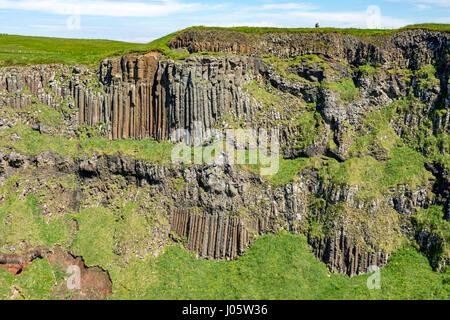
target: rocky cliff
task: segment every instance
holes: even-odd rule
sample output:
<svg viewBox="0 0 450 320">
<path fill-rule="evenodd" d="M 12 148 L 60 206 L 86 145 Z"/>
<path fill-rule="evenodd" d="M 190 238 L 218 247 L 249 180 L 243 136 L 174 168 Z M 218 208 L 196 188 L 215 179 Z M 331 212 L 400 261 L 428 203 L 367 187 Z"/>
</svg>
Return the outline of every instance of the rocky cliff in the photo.
<svg viewBox="0 0 450 320">
<path fill-rule="evenodd" d="M 233 259 L 242 254 L 257 235 L 283 230 L 306 234 L 316 256 L 329 265 L 331 271 L 352 275 L 365 273 L 370 265 L 383 266 L 391 254 L 407 242 L 414 242 L 426 252 L 435 268 L 441 270 L 448 262 L 448 239 L 418 218 L 418 213 L 439 205 L 445 213 L 441 223 L 448 223 L 449 78 L 450 72 L 449 33 L 421 30 L 402 31 L 388 36 L 359 37 L 334 33 L 273 33 L 253 34 L 219 30 L 187 30 L 170 40 L 169 47 L 187 54 L 182 60 L 173 60 L 158 52 L 104 59 L 95 71 L 81 66 L 46 65 L 27 67 L 9 67 L 0 69 L 0 101 L 3 111 L 1 130 L 12 130 L 21 122 L 43 135 L 79 139 L 78 149 L 82 143 L 81 129 L 96 127 L 106 139 L 145 139 L 170 140 L 170 133 L 179 128 L 192 130 L 195 122 L 201 123 L 203 128 L 280 128 L 282 151 L 282 175 L 285 163 L 305 162 L 292 174 L 292 178 L 277 184 L 243 167 L 231 166 L 162 164 L 106 151 L 69 157 L 55 149 L 44 153 L 15 150 L 15 143 L 24 139 L 20 134 L 10 135 L 0 154 L 0 176 L 4 187 L 14 176 L 40 173 L 28 180 L 24 190 L 17 185 L 10 189 L 23 194 L 37 194 L 40 185 L 54 176 L 63 177 L 75 174 L 76 187 L 63 187 L 54 195 L 46 195 L 42 201 L 62 215 L 94 207 L 121 211 L 117 197 L 136 203 L 137 217 L 156 215 L 163 220 L 147 226 L 134 243 L 128 235 L 116 232 L 114 253 L 120 256 L 158 254 L 171 240 L 180 242 L 203 258 Z M 57 127 L 39 118 L 28 108 L 46 105 L 61 113 L 64 122 Z M 2 250 L 14 244 L 12 239 L 0 242 Z M 57 205 L 58 198 L 68 200 L 62 205 Z M 120 213 L 117 221 L 128 217 Z"/>
</svg>

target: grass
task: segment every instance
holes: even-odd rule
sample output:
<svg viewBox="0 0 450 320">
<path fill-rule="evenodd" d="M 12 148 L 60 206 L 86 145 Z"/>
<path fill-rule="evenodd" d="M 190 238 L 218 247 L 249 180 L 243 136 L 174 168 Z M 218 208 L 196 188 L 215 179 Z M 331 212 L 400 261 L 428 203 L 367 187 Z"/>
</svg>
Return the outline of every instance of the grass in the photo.
<svg viewBox="0 0 450 320">
<path fill-rule="evenodd" d="M 435 76 L 436 74 L 436 68 L 432 65 L 426 65 L 417 70 L 416 72 L 416 76 L 419 80 L 418 81 L 419 88 L 423 90 L 426 89 L 432 88 L 440 85 L 440 80 Z"/>
<path fill-rule="evenodd" d="M 289 159 L 279 158 L 278 170 L 276 174 L 263 176 L 274 186 L 283 186 L 290 182 L 297 180 L 297 173 L 310 164 L 310 159 L 300 157 L 295 159 Z M 259 160 L 257 164 L 242 164 L 238 166 L 241 168 L 247 170 L 255 174 L 259 175 L 262 167 L 267 167 L 267 165 L 263 165 Z M 248 161 L 248 152 L 246 152 L 247 159 Z"/>
<path fill-rule="evenodd" d="M 359 90 L 355 85 L 352 79 L 348 78 L 349 79 L 345 79 L 340 82 L 324 82 L 323 81 L 322 86 L 326 88 L 334 91 L 338 93 L 339 93 L 340 98 L 343 102 L 348 103 L 354 101 L 357 97 L 359 93 Z"/>
<path fill-rule="evenodd" d="M 425 257 L 410 246 L 396 252 L 389 260 L 388 264 L 380 270 L 380 277 L 381 290 L 371 290 L 366 286 L 370 274 L 350 278 L 346 275 L 330 274 L 325 265 L 314 257 L 304 236 L 285 234 L 261 236 L 242 257 L 235 261 L 230 262 L 198 259 L 184 249 L 178 246 L 169 247 L 165 253 L 156 258 L 149 258 L 145 260 L 134 259 L 116 270 L 121 272 L 110 272 L 114 283 L 112 299 L 275 299 L 438 299 L 449 299 L 450 289 L 449 272 L 441 273 L 433 272 Z M 37 299 L 49 297 L 55 280 L 55 274 L 45 259 L 33 262 L 31 268 L 19 277 L 15 277 L 0 269 L 0 298 L 9 298 L 13 286 L 19 287 L 26 297 Z M 83 235 L 94 244 L 105 234 L 92 232 Z"/>
<path fill-rule="evenodd" d="M 155 163 L 165 163 L 171 160 L 171 152 L 173 144 L 166 142 L 158 142 L 152 139 L 136 140 L 118 139 L 120 140 L 109 140 L 103 137 L 77 138 L 70 139 L 62 136 L 54 136 L 40 133 L 23 124 L 19 124 L 14 127 L 0 131 L 0 148 L 11 148 L 24 155 L 37 155 L 45 151 L 50 151 L 66 157 L 80 158 L 94 153 L 101 154 L 115 154 L 119 153 L 124 156 L 129 156 Z M 14 133 L 18 134 L 22 138 L 14 143 L 9 137 Z"/>
<path fill-rule="evenodd" d="M 433 130 L 433 123 L 437 117 L 441 118 L 446 116 L 446 109 L 435 109 L 429 117 L 423 119 L 418 123 L 414 123 L 404 127 L 401 134 L 401 138 L 403 142 L 412 148 L 422 153 L 430 161 L 440 161 L 448 167 L 450 158 L 448 154 L 450 143 L 450 137 L 443 127 L 435 132 Z M 384 117 L 386 119 L 380 121 L 381 127 L 385 126 L 388 122 L 392 123 L 403 122 L 404 115 L 407 114 L 418 119 L 422 118 L 423 110 L 426 106 L 417 98 L 410 93 L 405 99 L 394 101 L 392 104 L 382 109 L 379 113 L 378 118 Z M 369 119 L 376 115 L 376 110 L 367 116 Z M 385 136 L 391 140 L 399 140 L 391 135 Z M 372 135 L 377 130 L 371 130 L 374 131 L 368 135 Z M 429 78 L 425 81 L 434 81 Z M 362 141 L 365 138 L 357 138 Z M 432 70 L 433 68 L 427 68 L 424 69 Z M 419 83 L 423 80 L 419 78 Z"/>
<path fill-rule="evenodd" d="M 318 85 L 318 83 L 310 81 L 294 73 L 289 73 L 288 69 L 294 67 L 303 65 L 310 66 L 316 64 L 320 64 L 320 66 L 324 71 L 330 69 L 330 67 L 324 60 L 313 54 L 308 55 L 304 55 L 286 59 L 282 59 L 278 58 L 273 55 L 267 55 L 262 59 L 268 64 L 273 65 L 278 74 L 282 76 L 291 80 L 303 82 Z"/>
<path fill-rule="evenodd" d="M 399 145 L 391 149 L 392 156 L 390 160 L 381 162 L 370 156 L 364 156 L 350 159 L 341 163 L 333 159 L 326 160 L 323 164 L 318 167 L 321 178 L 325 181 L 341 185 L 358 186 L 362 188 L 362 192 L 368 195 L 375 195 L 387 192 L 390 188 L 394 188 L 400 185 L 405 185 L 411 190 L 425 184 L 433 178 L 432 174 L 424 168 L 427 160 L 423 155 L 408 147 Z"/>
<path fill-rule="evenodd" d="M 385 154 L 386 159 L 390 157 L 390 151 L 397 143 L 400 139 L 392 127 L 390 121 L 393 117 L 396 110 L 397 104 L 395 102 L 389 106 L 385 107 L 380 110 L 375 110 L 368 113 L 360 131 L 354 138 L 354 140 L 349 152 L 350 156 L 367 155 L 375 151 L 386 153 Z"/>
<path fill-rule="evenodd" d="M 71 65 L 80 64 L 92 67 L 104 58 L 126 54 L 140 53 L 157 50 L 163 53 L 166 58 L 177 60 L 188 57 L 190 53 L 171 50 L 166 44 L 176 35 L 187 30 L 224 30 L 241 32 L 251 34 L 260 34 L 277 32 L 302 33 L 335 33 L 359 36 L 381 36 L 412 29 L 424 29 L 445 32 L 450 32 L 450 24 L 423 24 L 409 26 L 399 29 L 361 29 L 349 28 L 345 29 L 335 28 L 291 28 L 235 27 L 230 28 L 195 26 L 175 32 L 146 44 L 130 43 L 110 40 L 57 38 L 39 37 L 0 34 L 0 66 L 46 64 L 59 63 Z"/>
<path fill-rule="evenodd" d="M 172 52 L 167 45 L 168 41 L 177 33 L 173 33 L 146 44 L 130 43 L 117 41 L 105 40 L 96 40 L 36 37 L 13 35 L 0 35 L 0 66 L 46 64 L 59 63 L 71 65 L 79 64 L 86 65 L 91 67 L 96 65 L 102 59 L 113 56 L 117 56 L 130 53 L 141 53 L 155 50 L 167 54 L 177 56 L 177 52 Z"/>
<path fill-rule="evenodd" d="M 302 114 L 297 117 L 294 124 L 297 128 L 297 131 L 295 135 L 298 140 L 295 147 L 302 150 L 309 146 L 325 131 L 324 127 L 324 123 L 323 119 L 319 113 L 314 111 L 310 111 Z"/>
<path fill-rule="evenodd" d="M 154 163 L 162 164 L 163 163 L 167 163 L 171 161 L 171 152 L 174 145 L 172 143 L 163 141 L 162 142 L 158 142 L 152 139 L 136 140 L 118 139 L 120 140 L 110 140 L 100 137 L 95 137 L 86 139 L 80 141 L 81 154 L 90 154 L 94 153 L 101 154 L 120 154 L 124 156 L 131 156 L 135 158 L 145 160 Z"/>
<path fill-rule="evenodd" d="M 75 64 L 93 65 L 105 57 L 116 54 L 133 50 L 142 49 L 144 45 L 105 40 L 91 40 L 71 39 L 21 36 L 15 35 L 0 35 L 0 66 L 17 65 L 49 64 L 52 63 Z"/>
<path fill-rule="evenodd" d="M 8 273 L 2 269 L 0 269 L 0 299 L 8 299 L 12 296 L 13 288 L 16 288 L 20 294 L 15 295 L 15 299 L 38 300 L 47 300 L 51 299 L 53 287 L 56 283 L 57 279 L 55 268 L 50 264 L 46 258 L 44 259 L 39 259 L 33 262 L 23 275 L 19 276 L 15 276 Z"/>
<path fill-rule="evenodd" d="M 82 253 L 85 261 L 87 265 L 98 265 L 110 267 L 114 259 L 114 255 L 113 251 L 114 245 L 115 218 L 114 213 L 107 209 L 102 207 L 97 208 L 88 208 L 80 212 L 76 215 L 76 219 L 79 226 L 79 230 L 76 238 L 70 248 L 77 254 Z"/>
<path fill-rule="evenodd" d="M 444 209 L 440 206 L 432 206 L 428 208 L 419 210 L 417 215 L 414 218 L 417 229 L 429 233 L 438 239 L 440 239 L 440 243 L 436 248 L 428 249 L 428 255 L 433 265 L 436 266 L 446 259 L 450 260 L 450 222 L 444 219 Z M 436 243 L 439 243 L 437 239 Z"/>
<path fill-rule="evenodd" d="M 251 82 L 242 86 L 242 88 L 246 91 L 266 108 L 278 108 L 283 104 L 284 100 L 283 93 L 274 88 L 269 85 L 271 92 L 268 91 L 265 84 L 261 82 L 255 81 L 251 81 Z"/>
<path fill-rule="evenodd" d="M 381 162 L 370 156 L 355 157 L 343 162 L 339 162 L 334 159 L 326 157 L 320 157 L 306 158 L 300 157 L 293 159 L 279 159 L 279 168 L 276 174 L 263 176 L 264 178 L 274 186 L 283 186 L 290 182 L 298 180 L 297 175 L 302 169 L 308 168 L 314 168 L 318 170 L 320 178 L 326 183 L 331 183 L 339 185 L 358 186 L 362 189 L 358 193 L 373 196 L 382 194 L 388 192 L 389 188 L 394 188 L 400 185 L 405 185 L 412 190 L 420 186 L 424 185 L 433 178 L 432 174 L 425 169 L 425 162 L 428 160 L 422 155 L 409 147 L 401 144 L 393 147 L 390 152 L 391 158 L 387 161 Z M 246 164 L 239 165 L 240 168 L 247 170 L 256 174 L 260 174 L 261 167 L 266 167 L 258 160 L 258 164 L 248 164 L 249 153 L 246 151 Z"/>
<path fill-rule="evenodd" d="M 359 70 L 362 75 L 366 75 L 371 76 L 375 74 L 377 69 L 373 66 L 369 64 L 366 64 L 359 67 Z"/>
<path fill-rule="evenodd" d="M 0 204 L 0 247 L 10 244 L 16 244 L 21 242 L 25 242 L 29 245 L 34 247 L 43 245 L 50 246 L 56 243 L 64 245 L 69 233 L 69 220 L 68 216 L 54 216 L 45 218 L 40 214 L 42 210 L 41 205 L 38 200 L 41 199 L 36 195 L 28 193 L 23 200 L 20 196 L 23 191 L 23 185 L 19 183 L 21 180 L 19 176 L 12 176 L 0 190 L 2 194 L 6 195 L 4 200 Z"/>
<path fill-rule="evenodd" d="M 368 29 L 346 28 L 285 28 L 263 27 L 249 27 L 245 26 L 237 27 L 214 27 L 196 26 L 185 29 L 186 30 L 222 30 L 233 31 L 251 34 L 260 34 L 281 32 L 286 33 L 335 33 L 358 36 L 380 36 L 387 35 L 407 30 L 422 29 L 445 32 L 450 32 L 450 24 L 441 24 L 429 23 L 427 24 L 421 24 L 411 25 L 398 29 Z"/>
</svg>

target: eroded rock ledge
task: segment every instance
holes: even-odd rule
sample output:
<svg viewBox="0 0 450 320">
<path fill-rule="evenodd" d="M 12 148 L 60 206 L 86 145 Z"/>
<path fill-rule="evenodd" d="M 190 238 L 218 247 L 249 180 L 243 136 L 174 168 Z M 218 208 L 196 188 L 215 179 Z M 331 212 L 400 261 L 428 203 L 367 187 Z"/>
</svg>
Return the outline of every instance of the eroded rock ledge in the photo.
<svg viewBox="0 0 450 320">
<path fill-rule="evenodd" d="M 191 130 L 196 121 L 204 128 L 280 128 L 284 158 L 327 156 L 343 161 L 356 157 L 369 156 L 384 163 L 389 157 L 385 141 L 396 137 L 407 143 L 425 138 L 449 134 L 449 33 L 420 30 L 404 31 L 389 36 L 364 38 L 334 34 L 301 33 L 252 35 L 230 32 L 189 30 L 178 35 L 169 45 L 174 49 L 186 49 L 192 54 L 180 62 L 168 59 L 157 52 L 106 59 L 94 70 L 79 66 L 46 65 L 0 68 L 0 106 L 18 111 L 37 104 L 46 104 L 59 111 L 64 105 L 67 116 L 64 135 L 71 137 L 81 125 L 101 126 L 109 139 L 168 139 L 172 131 L 179 128 Z M 151 231 L 157 238 L 147 249 L 133 255 L 158 254 L 170 238 L 181 242 L 204 258 L 233 259 L 242 254 L 256 236 L 281 229 L 307 235 L 314 252 L 332 271 L 352 275 L 365 273 L 370 265 L 383 266 L 392 252 L 400 246 L 400 239 L 417 239 L 422 248 L 434 248 L 443 244 L 415 228 L 412 219 L 418 209 L 437 204 L 444 206 L 448 221 L 448 171 L 437 163 L 427 165 L 438 180 L 411 189 L 401 185 L 374 197 L 359 197 L 359 187 L 323 181 L 314 168 L 305 168 L 298 173 L 295 181 L 280 187 L 271 186 L 258 176 L 233 167 L 164 165 L 158 165 L 118 155 L 94 155 L 90 158 L 66 159 L 49 152 L 32 157 L 2 149 L 0 153 L 0 177 L 4 180 L 28 169 L 58 175 L 76 174 L 78 190 L 65 190 L 55 196 L 65 205 L 78 209 L 89 207 L 112 207 L 114 198 L 128 186 L 147 192 L 148 200 L 158 199 L 157 211 L 169 221 L 168 226 L 156 225 Z M 386 106 L 405 99 L 415 99 L 406 107 L 398 107 L 387 125 L 394 131 L 383 131 L 366 150 L 352 150 L 358 137 L 374 134 L 373 123 L 365 123 L 371 112 L 381 112 Z M 23 264 L 14 257 L 4 257 L 5 264 L 18 272 Z M 438 143 L 435 153 L 448 154 L 448 144 Z M 14 119 L 1 120 L 0 129 L 14 127 Z M 41 133 L 53 134 L 41 125 L 29 124 Z M 424 154 L 428 152 L 422 141 L 414 149 Z M 205 50 L 223 54 L 212 56 L 196 54 Z M 26 191 L 32 193 L 41 186 L 30 183 Z M 115 253 L 127 252 L 126 245 L 118 244 Z M 303 119 L 313 124 L 304 127 Z M 442 260 L 437 268 L 449 263 Z M 80 194 L 87 194 L 86 199 L 81 199 Z M 133 196 L 123 191 L 128 199 Z"/>
<path fill-rule="evenodd" d="M 80 272 L 80 279 L 79 288 L 72 289 L 68 287 L 67 282 L 70 275 L 69 273 L 66 278 L 59 279 L 53 288 L 52 298 L 62 298 L 67 297 L 69 290 L 71 290 L 71 300 L 101 300 L 112 294 L 112 284 L 108 272 L 99 267 L 95 266 L 87 267 L 82 257 L 76 256 L 69 252 L 63 250 L 58 244 L 52 249 L 41 247 L 30 250 L 26 250 L 21 254 L 0 254 L 0 267 L 8 272 L 18 276 L 27 271 L 33 261 L 37 259 L 47 258 L 50 264 L 59 268 L 63 273 L 70 267 L 77 267 Z"/>
<path fill-rule="evenodd" d="M 449 57 L 446 53 L 449 41 L 448 33 L 423 30 L 412 30 L 379 37 L 359 37 L 329 33 L 274 33 L 255 35 L 226 31 L 190 30 L 177 35 L 170 44 L 173 48 L 188 48 L 191 52 L 208 51 L 228 53 L 220 56 L 206 56 L 192 55 L 181 61 L 163 59 L 160 53 L 152 52 L 142 55 L 127 55 L 102 61 L 97 70 L 59 65 L 2 68 L 0 74 L 0 104 L 19 110 L 37 101 L 58 108 L 64 103 L 77 112 L 71 116 L 76 124 L 102 125 L 111 139 L 128 138 L 137 139 L 150 138 L 167 140 L 176 128 L 192 130 L 195 122 L 201 123 L 202 129 L 220 127 L 280 128 L 285 157 L 311 156 L 329 153 L 340 159 L 349 159 L 348 124 L 358 129 L 368 112 L 382 108 L 413 93 L 425 106 L 416 112 L 407 115 L 392 125 L 400 136 L 406 135 L 409 127 L 419 128 L 425 118 L 431 118 L 433 134 L 448 130 L 450 113 L 435 113 L 436 109 L 448 108 Z M 313 104 L 310 108 L 323 118 L 316 125 L 315 139 L 304 147 L 296 120 L 302 111 L 300 105 Z M 326 83 L 340 83 L 349 80 L 358 92 L 351 101 L 346 101 Z M 306 60 L 283 71 L 276 65 L 285 63 L 282 59 L 300 57 L 308 59 L 308 55 L 315 55 L 317 60 Z M 425 74 L 413 74 L 425 66 L 436 66 L 436 84 Z M 370 75 L 358 69 L 366 64 L 377 68 Z M 272 93 L 255 98 L 261 88 L 269 88 Z M 268 53 L 274 57 L 273 64 L 264 58 Z M 262 87 L 246 89 L 256 83 Z M 331 141 L 338 146 L 334 149 L 330 148 Z M 429 79 L 429 86 L 422 83 Z"/>
<path fill-rule="evenodd" d="M 329 265 L 331 271 L 353 275 L 365 273 L 370 265 L 383 266 L 392 252 L 401 245 L 400 237 L 414 238 L 415 232 L 410 219 L 415 213 L 416 208 L 425 208 L 433 204 L 429 196 L 433 185 L 411 190 L 401 187 L 383 197 L 367 201 L 355 197 L 358 188 L 329 184 L 318 179 L 314 170 L 306 169 L 300 172 L 298 181 L 276 188 L 263 182 L 260 177 L 228 165 L 224 167 L 200 165 L 186 167 L 178 165 L 161 166 L 135 159 L 113 155 L 97 156 L 79 160 L 64 159 L 49 152 L 37 157 L 21 157 L 20 165 L 9 163 L 10 155 L 4 155 L 2 159 L 2 174 L 12 175 L 18 170 L 38 168 L 41 174 L 47 170 L 67 174 L 76 172 L 79 178 L 77 193 L 89 194 L 88 202 L 80 206 L 112 206 L 114 198 L 109 187 L 115 184 L 120 177 L 125 178 L 125 184 L 147 191 L 150 198 L 157 197 L 159 210 L 169 222 L 169 230 L 160 225 L 160 240 L 167 242 L 170 236 L 174 241 L 180 241 L 203 258 L 232 259 L 243 253 L 257 236 L 282 229 L 295 233 L 306 234 L 316 256 Z M 319 236 L 311 231 L 311 225 L 315 220 L 330 229 Z M 60 194 L 54 196 L 62 199 L 67 198 Z"/>
</svg>

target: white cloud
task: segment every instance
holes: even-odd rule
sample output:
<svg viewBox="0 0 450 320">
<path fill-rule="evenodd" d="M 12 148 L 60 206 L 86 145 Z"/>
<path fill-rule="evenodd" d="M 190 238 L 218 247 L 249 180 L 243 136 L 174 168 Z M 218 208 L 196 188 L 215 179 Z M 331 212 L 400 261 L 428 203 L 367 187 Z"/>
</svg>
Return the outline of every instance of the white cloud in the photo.
<svg viewBox="0 0 450 320">
<path fill-rule="evenodd" d="M 287 14 L 302 19 L 302 23 L 307 22 L 311 24 L 318 21 L 323 27 L 328 26 L 351 27 L 367 28 L 368 17 L 369 17 L 366 11 L 342 12 L 313 12 L 295 11 Z M 411 22 L 403 19 L 399 19 L 381 15 L 380 18 L 380 28 L 398 28 L 412 23 Z"/>
<path fill-rule="evenodd" d="M 34 29 L 42 29 L 54 31 L 58 31 L 62 30 L 67 27 L 64 25 L 32 25 L 29 27 L 32 27 Z"/>
<path fill-rule="evenodd" d="M 435 5 L 445 7 L 450 7 L 450 1 L 448 0 L 415 0 L 415 2 L 417 2 L 427 4 Z"/>
<path fill-rule="evenodd" d="M 69 0 L 43 0 L 39 1 L 29 0 L 20 0 L 16 1 L 8 0 L 0 0 L 0 9 L 11 9 L 43 12 L 62 15 L 72 15 L 74 14 L 87 15 L 121 17 L 151 17 L 162 16 L 182 11 L 187 11 L 200 8 L 200 5 L 196 3 L 190 4 L 181 3 L 175 0 L 171 0 L 151 1 L 150 3 L 138 2 L 120 2 L 108 0 L 92 1 L 83 0 L 79 1 Z"/>
<path fill-rule="evenodd" d="M 444 7 L 450 7 L 450 1 L 448 0 L 390 0 L 388 1 L 395 2 L 406 2 L 425 5 L 431 6 L 431 5 L 435 6 Z"/>
<path fill-rule="evenodd" d="M 263 5 L 257 8 L 257 9 L 262 10 L 309 10 L 317 9 L 318 7 L 309 3 L 282 3 L 278 4 L 269 4 Z"/>
<path fill-rule="evenodd" d="M 449 24 L 450 22 L 450 17 L 445 17 L 441 18 L 437 18 L 435 21 L 435 23 L 444 23 Z"/>
<path fill-rule="evenodd" d="M 67 25 L 66 24 L 60 25 L 46 25 L 38 24 L 34 24 L 29 26 L 34 29 L 39 29 L 47 31 L 63 31 L 67 29 Z M 111 29 L 110 27 L 100 26 L 83 26 L 83 29 L 86 30 L 94 31 L 95 30 L 104 30 Z"/>
<path fill-rule="evenodd" d="M 250 22 L 240 21 L 238 22 L 234 21 L 232 22 L 212 23 L 199 23 L 200 25 L 212 27 L 238 27 L 242 26 L 253 27 L 267 27 L 280 28 L 284 26 L 280 25 L 270 22 L 265 21 L 257 22 Z"/>
<path fill-rule="evenodd" d="M 430 9 L 431 7 L 427 5 L 421 4 L 417 4 L 416 7 L 417 9 L 422 10 Z"/>
<path fill-rule="evenodd" d="M 148 43 L 158 38 L 154 37 L 131 37 L 129 38 L 118 38 L 114 40 L 125 42 L 138 43 Z"/>
<path fill-rule="evenodd" d="M 231 10 L 218 16 L 215 14 L 207 16 L 208 21 L 203 22 L 204 25 L 213 26 L 255 26 L 280 27 L 314 27 L 315 23 L 319 22 L 322 27 L 344 27 L 367 28 L 374 28 L 372 20 L 374 12 L 360 11 L 346 11 L 340 12 L 322 11 L 307 3 L 283 3 L 281 4 L 268 4 L 257 7 L 247 7 L 243 10 Z M 380 10 L 376 12 L 379 23 L 377 23 L 379 28 L 399 28 L 414 23 L 408 19 L 403 19 L 386 16 Z M 249 16 L 247 12 L 253 9 L 253 14 Z M 275 8 L 284 8 L 290 10 L 275 10 Z M 211 21 L 221 21 L 221 23 L 211 23 Z M 274 8 L 271 10 L 261 10 L 266 9 Z"/>
</svg>

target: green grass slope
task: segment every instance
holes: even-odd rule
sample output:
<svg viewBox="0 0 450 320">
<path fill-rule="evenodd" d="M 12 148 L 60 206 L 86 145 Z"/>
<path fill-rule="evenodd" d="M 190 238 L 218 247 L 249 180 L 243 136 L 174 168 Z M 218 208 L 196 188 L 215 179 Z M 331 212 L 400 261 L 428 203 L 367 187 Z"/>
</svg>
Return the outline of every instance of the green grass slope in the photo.
<svg viewBox="0 0 450 320">
<path fill-rule="evenodd" d="M 336 33 L 360 36 L 371 36 L 386 35 L 410 29 L 426 29 L 435 31 L 450 32 L 450 24 L 421 24 L 408 26 L 400 29 L 375 29 L 335 28 L 279 28 L 257 27 L 233 27 L 229 28 L 196 26 L 175 32 L 146 44 L 141 44 L 107 40 L 95 40 L 37 37 L 0 34 L 0 66 L 46 64 L 54 63 L 73 64 L 79 64 L 93 66 L 106 57 L 132 53 L 146 52 L 156 50 L 176 58 L 178 53 L 171 51 L 167 44 L 176 34 L 188 30 L 225 30 L 257 34 L 277 32 L 302 32 Z"/>
<path fill-rule="evenodd" d="M 450 299 L 450 280 L 449 273 L 434 273 L 425 257 L 412 248 L 406 248 L 399 251 L 391 257 L 388 264 L 380 270 L 380 289 L 368 289 L 367 284 L 369 274 L 350 278 L 345 275 L 330 274 L 325 265 L 316 259 L 311 252 L 305 237 L 287 234 L 263 236 L 253 244 L 250 250 L 236 261 L 229 262 L 198 259 L 184 249 L 177 246 L 169 247 L 166 252 L 157 258 L 150 258 L 145 261 L 134 259 L 118 270 L 112 270 L 111 274 L 114 285 L 112 299 L 295 299 Z M 58 276 L 55 270 L 51 269 L 46 260 L 36 260 L 30 269 L 17 278 L 0 269 L 0 298 L 5 299 L 11 296 L 10 288 L 15 287 L 20 289 L 28 299 L 50 298 L 52 286 Z M 84 241 L 86 245 L 78 248 L 90 262 L 105 265 L 104 258 L 109 254 L 96 252 L 92 245 L 86 244 L 91 241 L 97 242 L 98 233 L 89 233 Z M 101 249 L 108 251 L 104 245 Z"/>
<path fill-rule="evenodd" d="M 264 27 L 249 27 L 245 26 L 237 27 L 214 27 L 196 26 L 185 29 L 188 30 L 223 30 L 234 31 L 253 34 L 259 34 L 279 32 L 288 33 L 335 33 L 359 36 L 379 36 L 386 35 L 407 30 L 424 29 L 433 31 L 450 32 L 450 24 L 443 24 L 429 23 L 427 24 L 421 24 L 411 25 L 398 29 L 369 29 L 347 28 L 286 28 Z"/>
</svg>

